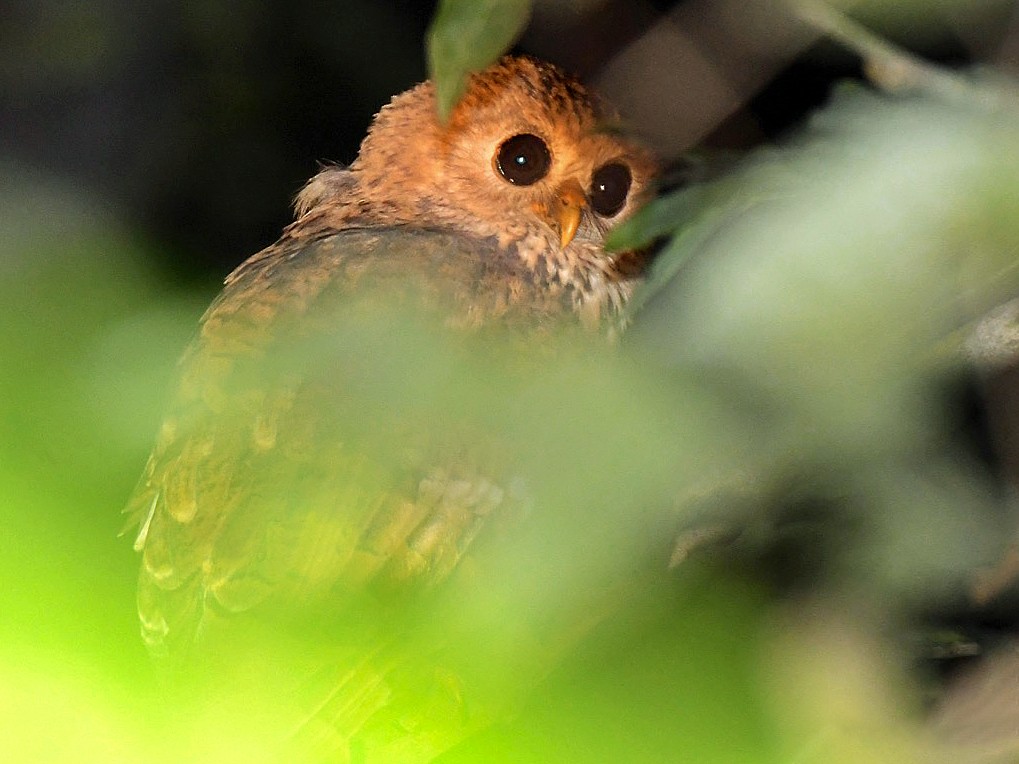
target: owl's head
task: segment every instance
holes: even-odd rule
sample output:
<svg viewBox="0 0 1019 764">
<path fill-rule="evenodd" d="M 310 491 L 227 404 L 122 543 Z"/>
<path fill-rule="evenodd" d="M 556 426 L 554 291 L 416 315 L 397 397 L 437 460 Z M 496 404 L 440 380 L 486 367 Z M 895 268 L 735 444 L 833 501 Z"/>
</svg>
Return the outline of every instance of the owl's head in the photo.
<svg viewBox="0 0 1019 764">
<path fill-rule="evenodd" d="M 601 245 L 607 228 L 630 214 L 648 192 L 656 168 L 653 159 L 643 148 L 612 130 L 615 116 L 578 82 L 553 65 L 527 57 L 507 57 L 482 72 L 472 75 L 465 92 L 445 125 L 438 121 L 434 86 L 428 81 L 394 98 L 377 115 L 351 169 L 359 176 L 359 188 L 367 203 L 389 210 L 395 220 L 423 225 L 451 225 L 477 235 L 498 237 L 503 244 L 528 239 L 532 246 L 566 249 L 572 242 Z"/>
</svg>

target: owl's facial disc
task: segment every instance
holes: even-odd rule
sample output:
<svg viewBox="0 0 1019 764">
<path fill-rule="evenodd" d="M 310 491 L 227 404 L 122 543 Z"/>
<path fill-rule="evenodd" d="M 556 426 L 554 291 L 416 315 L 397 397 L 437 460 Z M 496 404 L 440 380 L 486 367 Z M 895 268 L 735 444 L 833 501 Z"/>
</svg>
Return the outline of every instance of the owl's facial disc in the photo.
<svg viewBox="0 0 1019 764">
<path fill-rule="evenodd" d="M 546 142 L 537 135 L 525 132 L 511 136 L 500 144 L 492 160 L 494 169 L 506 182 L 518 187 L 530 186 L 546 178 L 551 170 L 552 157 Z M 532 202 L 531 208 L 541 219 L 560 235 L 560 246 L 565 249 L 575 236 L 581 222 L 583 210 L 590 205 L 581 182 L 574 178 L 570 178 L 560 183 L 550 199 Z"/>
</svg>

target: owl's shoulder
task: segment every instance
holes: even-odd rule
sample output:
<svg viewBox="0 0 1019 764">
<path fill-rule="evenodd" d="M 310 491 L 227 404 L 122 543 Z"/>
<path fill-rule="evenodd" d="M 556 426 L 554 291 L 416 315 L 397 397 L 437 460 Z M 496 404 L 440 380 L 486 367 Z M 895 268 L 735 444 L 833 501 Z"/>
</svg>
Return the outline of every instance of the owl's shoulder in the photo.
<svg viewBox="0 0 1019 764">
<path fill-rule="evenodd" d="M 296 219 L 300 219 L 312 210 L 325 204 L 334 204 L 338 201 L 350 200 L 357 191 L 357 179 L 351 170 L 339 164 L 329 164 L 324 166 L 303 186 L 294 199 L 293 205 Z"/>
<path fill-rule="evenodd" d="M 229 326 L 230 333 L 249 332 L 263 339 L 290 319 L 303 316 L 310 326 L 325 320 L 335 311 L 361 304 L 396 304 L 460 327 L 500 323 L 524 325 L 542 322 L 545 318 L 570 314 L 574 297 L 549 272 L 532 268 L 514 247 L 501 244 L 496 237 L 480 236 L 446 227 L 403 224 L 351 226 L 335 231 L 323 209 L 324 220 L 307 219 L 272 246 L 243 263 L 228 278 L 224 289 L 204 317 L 202 335 L 211 339 Z"/>
</svg>

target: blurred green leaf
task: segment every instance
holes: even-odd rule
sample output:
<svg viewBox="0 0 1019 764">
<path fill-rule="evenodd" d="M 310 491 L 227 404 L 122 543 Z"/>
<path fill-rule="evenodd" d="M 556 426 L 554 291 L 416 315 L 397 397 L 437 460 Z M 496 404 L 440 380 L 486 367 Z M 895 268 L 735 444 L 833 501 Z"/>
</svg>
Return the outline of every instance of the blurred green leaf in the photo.
<svg viewBox="0 0 1019 764">
<path fill-rule="evenodd" d="M 464 90 L 469 74 L 487 67 L 508 50 L 526 27 L 531 11 L 531 0 L 440 0 L 428 33 L 426 43 L 429 71 L 436 87 L 439 115 L 442 121 L 446 120 Z"/>
<path fill-rule="evenodd" d="M 701 185 L 690 188 L 685 188 L 653 201 L 642 208 L 632 217 L 610 231 L 607 241 L 607 247 L 613 251 L 643 247 L 659 237 L 677 230 L 695 217 L 708 203 L 708 190 Z"/>
<path fill-rule="evenodd" d="M 764 696 L 759 693 L 758 660 L 768 637 L 766 603 L 760 591 L 713 571 L 691 569 L 668 585 L 648 579 L 624 593 L 614 615 L 597 625 L 583 642 L 571 649 L 512 718 L 498 721 L 492 728 L 448 752 L 438 760 L 442 764 L 533 762 L 577 763 L 622 761 L 649 764 L 668 761 L 713 764 L 765 764 L 778 761 L 778 729 Z"/>
<path fill-rule="evenodd" d="M 645 247 L 660 237 L 672 234 L 671 238 L 653 260 L 644 283 L 640 286 L 627 306 L 629 315 L 636 315 L 653 295 L 676 277 L 683 265 L 709 246 L 710 240 L 760 205 L 789 193 L 792 181 L 782 153 L 773 149 L 761 150 L 737 163 L 715 180 L 696 183 L 660 198 L 642 208 L 630 219 L 610 231 L 607 242 L 609 250 Z"/>
<path fill-rule="evenodd" d="M 755 157 L 707 191 L 750 204 L 712 205 L 689 220 L 676 220 L 677 232 L 655 266 L 630 338 L 685 375 L 700 367 L 746 411 L 767 412 L 757 422 L 771 453 L 796 473 L 811 474 L 843 496 L 895 540 L 896 553 L 878 545 L 860 547 L 859 567 L 871 572 L 870 585 L 886 584 L 900 593 L 930 587 L 932 578 L 943 581 L 993 551 L 997 526 L 988 520 L 991 500 L 978 475 L 954 453 L 944 437 L 946 416 L 936 390 L 965 365 L 961 353 L 945 353 L 946 341 L 998 301 L 1019 291 L 1015 254 L 1019 233 L 1019 131 L 1010 109 L 966 108 L 927 95 L 894 100 L 858 87 L 843 88 L 790 146 Z M 718 215 L 707 236 L 696 236 L 697 224 Z M 921 480 L 915 464 L 925 460 L 938 466 Z M 918 536 L 919 506 L 927 508 L 929 526 Z M 952 562 L 930 550 L 955 546 Z M 661 232 L 668 221 L 651 217 L 650 228 Z M 679 215 L 690 210 L 676 201 Z"/>
<path fill-rule="evenodd" d="M 824 597 L 793 602 L 774 613 L 776 629 L 757 670 L 786 741 L 779 760 L 823 764 L 928 764 L 935 762 L 971 761 L 937 750 L 935 739 L 922 733 L 918 723 L 918 706 L 902 670 L 898 654 L 887 638 L 887 628 L 872 617 L 874 612 L 867 604 L 841 594 L 828 592 Z"/>
<path fill-rule="evenodd" d="M 0 193 L 0 223 L 7 234 L 0 247 L 0 462 L 0 579 L 11 583 L 0 594 L 0 674 L 3 683 L 1 736 L 8 759 L 22 761 L 108 761 L 153 760 L 137 748 L 153 682 L 148 657 L 140 644 L 134 602 L 137 559 L 127 540 L 116 537 L 122 522 L 119 513 L 148 451 L 179 348 L 192 331 L 198 308 L 193 301 L 164 293 L 143 252 L 143 245 L 94 199 L 85 199 L 77 189 L 15 162 L 0 161 L 6 182 Z"/>
<path fill-rule="evenodd" d="M 59 652 L 13 650 L 0 643 L 0 734 L 4 741 L 4 757 L 10 761 L 45 764 L 69 761 L 127 763 L 151 758 L 141 751 L 140 729 L 125 692 L 91 666 L 78 664 Z"/>
</svg>

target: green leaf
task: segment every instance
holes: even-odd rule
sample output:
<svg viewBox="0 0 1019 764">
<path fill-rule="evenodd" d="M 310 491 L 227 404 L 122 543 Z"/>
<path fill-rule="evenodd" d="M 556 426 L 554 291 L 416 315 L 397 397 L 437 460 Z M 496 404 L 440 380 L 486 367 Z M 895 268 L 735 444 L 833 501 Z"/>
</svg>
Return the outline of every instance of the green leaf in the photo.
<svg viewBox="0 0 1019 764">
<path fill-rule="evenodd" d="M 446 121 L 457 101 L 464 92 L 469 74 L 484 68 L 493 62 L 510 48 L 526 27 L 531 12 L 531 0 L 440 0 L 427 35 L 426 44 L 430 75 L 436 86 L 438 109 L 441 120 Z"/>
<path fill-rule="evenodd" d="M 634 295 L 627 307 L 628 314 L 633 315 L 660 289 L 674 278 L 684 264 L 707 244 L 713 236 L 736 216 L 733 206 L 725 204 L 704 206 L 710 196 L 705 190 L 695 189 L 663 199 L 662 208 L 671 211 L 682 210 L 693 215 L 689 224 L 680 226 L 671 240 L 658 255 L 652 264 L 645 282 Z M 656 227 L 656 221 L 652 218 L 646 231 L 654 231 L 654 238 L 668 232 L 664 227 L 664 218 L 657 221 L 662 226 L 660 231 Z"/>
<path fill-rule="evenodd" d="M 820 475 L 826 484 L 846 483 L 839 495 L 852 497 L 874 526 L 873 542 L 854 550 L 852 582 L 905 595 L 949 585 L 952 565 L 974 565 L 982 550 L 993 549 L 994 528 L 979 519 L 992 516 L 979 478 L 950 452 L 934 457 L 945 427 L 944 403 L 931 393 L 962 371 L 962 357 L 945 357 L 947 339 L 1019 288 L 1015 259 L 1019 237 L 1016 178 L 1019 137 L 1012 111 L 968 108 L 927 96 L 891 100 L 858 87 L 836 91 L 827 107 L 793 144 L 751 159 L 719 186 L 733 190 L 737 206 L 717 212 L 720 222 L 709 231 L 710 210 L 676 224 L 677 233 L 658 260 L 640 300 L 653 291 L 625 337 L 681 370 L 703 369 L 717 390 L 730 390 L 740 410 L 767 412 L 760 420 L 764 440 L 792 466 L 784 469 Z"/>
<path fill-rule="evenodd" d="M 707 191 L 702 185 L 690 188 L 685 188 L 656 200 L 639 210 L 634 216 L 610 231 L 606 242 L 607 248 L 613 251 L 632 249 L 642 247 L 660 237 L 678 230 L 697 215 L 705 206 Z"/>
<path fill-rule="evenodd" d="M 686 262 L 710 246 L 712 239 L 763 204 L 781 198 L 788 193 L 791 179 L 783 158 L 771 150 L 763 150 L 743 162 L 731 173 L 714 180 L 678 190 L 653 202 L 642 209 L 632 218 L 610 232 L 607 244 L 610 250 L 634 249 L 647 246 L 657 239 L 671 234 L 671 239 L 653 261 L 646 280 L 626 307 L 630 315 L 635 315 L 658 291 L 671 282 Z"/>
</svg>

